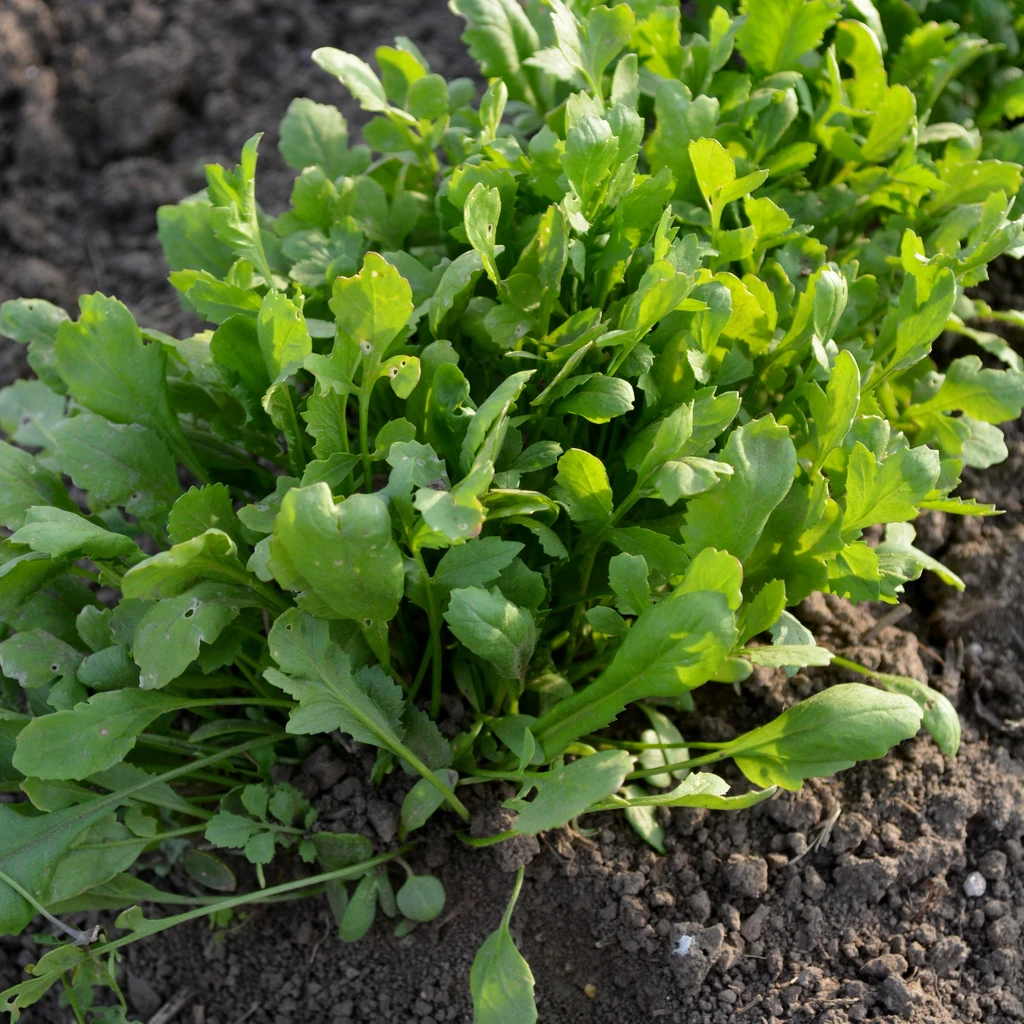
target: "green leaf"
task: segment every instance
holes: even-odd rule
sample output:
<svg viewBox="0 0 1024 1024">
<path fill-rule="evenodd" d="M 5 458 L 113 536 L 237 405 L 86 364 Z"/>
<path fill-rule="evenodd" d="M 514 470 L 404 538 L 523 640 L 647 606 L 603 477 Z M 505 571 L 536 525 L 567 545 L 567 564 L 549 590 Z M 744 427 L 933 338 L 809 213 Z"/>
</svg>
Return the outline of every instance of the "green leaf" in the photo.
<svg viewBox="0 0 1024 1024">
<path fill-rule="evenodd" d="M 561 827 L 617 791 L 632 768 L 632 758 L 625 751 L 606 751 L 577 760 L 560 768 L 527 776 L 527 790 L 536 788 L 536 797 L 527 803 L 523 794 L 504 802 L 503 807 L 518 811 L 515 829 L 523 835 L 532 835 Z"/>
<path fill-rule="evenodd" d="M 776 785 L 797 791 L 805 778 L 825 777 L 850 767 L 858 761 L 881 757 L 894 745 L 916 734 L 922 723 L 922 708 L 908 696 L 886 693 L 862 684 L 853 683 L 833 686 L 785 711 L 773 721 L 736 739 L 721 749 L 723 756 L 731 757 L 749 780 L 760 786 Z"/>
<path fill-rule="evenodd" d="M 135 542 L 123 535 L 110 532 L 90 522 L 79 514 L 52 507 L 33 507 L 26 512 L 23 526 L 12 535 L 11 542 L 59 558 L 68 556 L 89 558 L 96 562 L 122 558 L 141 557 L 141 552 Z"/>
<path fill-rule="evenodd" d="M 620 553 L 612 558 L 609 563 L 609 582 L 613 591 L 619 599 L 618 606 L 622 614 L 640 615 L 647 607 L 650 600 L 650 589 L 648 581 L 648 568 L 645 560 L 642 556 Z"/>
<path fill-rule="evenodd" d="M 493 582 L 512 562 L 523 549 L 523 544 L 503 540 L 497 537 L 489 537 L 475 540 L 449 549 L 438 563 L 432 578 L 433 587 L 446 591 L 462 587 L 478 587 Z"/>
<path fill-rule="evenodd" d="M 359 153 L 350 153 L 348 147 L 349 136 L 345 118 L 336 107 L 317 103 L 307 98 L 298 98 L 291 101 L 280 127 L 279 150 L 286 161 L 295 171 L 301 171 L 310 166 L 318 166 L 329 179 L 333 180 L 342 175 L 354 173 L 358 166 Z"/>
<path fill-rule="evenodd" d="M 387 112 L 390 106 L 379 78 L 369 65 L 355 55 L 330 47 L 323 47 L 313 51 L 312 60 L 325 71 L 338 78 L 350 91 L 363 109 L 370 112 Z"/>
<path fill-rule="evenodd" d="M 816 449 L 810 472 L 814 473 L 820 471 L 828 455 L 843 442 L 853 423 L 860 400 L 860 372 L 855 360 L 846 349 L 837 355 L 824 395 L 816 385 L 808 389 L 807 397 L 813 418 L 816 436 Z"/>
<path fill-rule="evenodd" d="M 43 299 L 13 299 L 0 304 L 0 336 L 5 336 L 28 346 L 28 363 L 48 388 L 57 394 L 65 394 L 66 385 L 56 368 L 55 342 L 60 324 L 69 319 L 67 313 L 61 308 Z"/>
<path fill-rule="evenodd" d="M 83 659 L 82 654 L 58 638 L 41 629 L 19 632 L 0 643 L 0 666 L 7 677 L 17 681 L 24 689 L 35 689 L 46 685 L 56 678 L 73 680 Z"/>
<path fill-rule="evenodd" d="M 77 322 L 65 321 L 59 327 L 56 344 L 56 365 L 73 398 L 91 411 L 114 423 L 142 425 L 158 433 L 170 451 L 192 468 L 194 463 L 169 400 L 165 376 L 166 358 L 163 346 L 153 343 L 145 344 L 134 318 L 124 305 L 99 293 L 80 298 L 81 315 Z"/>
<path fill-rule="evenodd" d="M 687 760 L 689 753 L 681 734 L 676 726 L 666 715 L 647 704 L 641 703 L 639 706 L 650 722 L 651 728 L 642 732 L 640 742 L 672 745 L 642 750 L 640 754 L 640 762 L 645 769 L 652 769 Z M 673 777 L 678 780 L 684 779 L 689 773 L 685 769 L 648 776 L 646 780 L 648 784 L 657 788 L 666 788 L 672 785 Z"/>
<path fill-rule="evenodd" d="M 892 158 L 905 143 L 915 121 L 917 105 L 915 96 L 906 85 L 897 84 L 888 88 L 873 120 L 867 137 L 860 150 L 864 160 L 870 163 L 882 163 Z"/>
<path fill-rule="evenodd" d="M 49 450 L 54 445 L 52 430 L 64 417 L 66 401 L 62 395 L 56 394 L 40 380 L 20 380 L 0 390 L 0 428 L 18 445 Z"/>
<path fill-rule="evenodd" d="M 692 772 L 679 785 L 669 792 L 629 797 L 629 806 L 633 808 L 676 807 L 702 807 L 717 810 L 741 810 L 755 805 L 773 796 L 776 791 L 775 786 L 734 796 L 726 796 L 730 786 L 720 777 L 708 772 Z"/>
<path fill-rule="evenodd" d="M 366 365 L 376 367 L 405 328 L 413 311 L 411 287 L 398 270 L 376 252 L 366 253 L 361 272 L 353 277 L 338 277 L 334 283 L 330 307 L 335 316 L 339 334 L 335 349 L 347 344 L 349 350 L 360 355 Z"/>
<path fill-rule="evenodd" d="M 961 592 L 965 591 L 966 585 L 962 579 L 936 559 L 914 546 L 916 532 L 913 526 L 908 523 L 887 523 L 884 539 L 876 548 L 878 555 L 892 553 L 910 557 L 920 566 L 921 570 L 928 570 L 935 573 L 943 582 Z"/>
<path fill-rule="evenodd" d="M 846 483 L 846 506 L 842 524 L 844 537 L 855 538 L 862 529 L 875 524 L 900 522 L 917 517 L 917 505 L 934 487 L 939 475 L 939 454 L 926 446 L 898 449 L 879 464 L 873 455 L 861 442 L 856 441 L 850 454 Z"/>
<path fill-rule="evenodd" d="M 28 453 L 4 442 L 0 442 L 0 522 L 9 529 L 18 529 L 24 524 L 26 513 L 32 506 L 55 506 L 73 512 L 75 507 L 58 476 L 43 466 Z"/>
<path fill-rule="evenodd" d="M 187 541 L 174 545 L 171 549 L 153 556 L 129 570 L 122 579 L 122 590 L 125 597 L 155 600 L 167 599 L 181 595 L 197 584 L 208 581 L 248 584 L 257 582 L 245 570 L 238 559 L 235 544 L 227 533 L 211 528 Z"/>
<path fill-rule="evenodd" d="M 567 132 L 563 166 L 566 175 L 576 194 L 582 202 L 584 211 L 592 211 L 592 201 L 599 193 L 602 183 L 609 173 L 618 155 L 619 143 L 607 121 L 592 114 L 586 114 Z"/>
<path fill-rule="evenodd" d="M 476 278 L 485 268 L 481 255 L 475 249 L 463 253 L 445 267 L 440 281 L 430 302 L 429 319 L 429 326 L 435 337 L 442 337 L 441 330 L 448 315 L 452 312 L 460 298 L 471 288 Z"/>
<path fill-rule="evenodd" d="M 913 365 L 929 353 L 932 344 L 945 328 L 956 300 L 957 286 L 952 270 L 944 269 L 939 271 L 928 298 L 905 314 L 902 308 L 896 329 L 895 349 L 891 360 L 885 371 L 886 374 L 896 373 Z M 914 288 L 912 294 L 917 295 L 913 277 L 908 277 L 908 283 L 905 288 Z"/>
<path fill-rule="evenodd" d="M 581 386 L 573 388 L 569 394 L 555 403 L 552 411 L 557 415 L 579 415 L 591 422 L 599 424 L 607 422 L 634 409 L 634 390 L 628 382 L 620 378 L 596 374 L 584 380 Z M 572 378 L 565 383 L 570 384 Z"/>
<path fill-rule="evenodd" d="M 396 613 L 405 587 L 401 552 L 392 537 L 391 519 L 384 501 L 373 495 L 355 494 L 336 505 L 326 483 L 289 490 L 282 501 L 271 543 L 271 570 L 282 587 L 300 591 L 299 604 L 327 617 L 357 620 L 368 627 L 388 622 Z"/>
<path fill-rule="evenodd" d="M 504 248 L 496 245 L 496 234 L 501 211 L 501 200 L 498 188 L 489 188 L 482 182 L 478 182 L 469 193 L 463 210 L 465 231 L 471 245 L 480 254 L 484 268 L 492 282 L 497 286 L 502 282 L 496 264 L 496 257 Z"/>
<path fill-rule="evenodd" d="M 723 548 L 743 561 L 751 554 L 772 512 L 781 502 L 791 487 L 796 469 L 796 451 L 786 428 L 777 424 L 772 416 L 766 416 L 733 431 L 719 458 L 733 467 L 734 474 L 714 489 L 688 502 L 682 535 L 687 548 L 692 555 L 707 547 Z"/>
<path fill-rule="evenodd" d="M 211 529 L 219 530 L 229 535 L 240 548 L 241 540 L 229 488 L 224 484 L 214 484 L 201 487 L 192 487 L 176 501 L 168 516 L 167 531 L 170 542 L 174 545 L 183 543 Z"/>
<path fill-rule="evenodd" d="M 397 908 L 410 920 L 421 922 L 433 921 L 443 910 L 445 902 L 445 892 L 442 883 L 432 875 L 409 876 L 396 894 Z"/>
<path fill-rule="evenodd" d="M 803 57 L 820 47 L 825 31 L 839 18 L 842 5 L 836 0 L 744 0 L 741 10 L 747 17 L 737 35 L 737 45 L 750 68 L 760 78 L 782 71 L 798 68 Z"/>
<path fill-rule="evenodd" d="M 599 90 L 605 71 L 611 62 L 629 42 L 635 25 L 635 16 L 628 3 L 610 7 L 598 6 L 591 11 L 585 23 L 585 40 L 582 51 L 583 63 L 592 82 Z"/>
<path fill-rule="evenodd" d="M 460 455 L 460 464 L 463 471 L 468 473 L 483 462 L 495 463 L 501 450 L 507 431 L 507 416 L 535 371 L 528 370 L 511 374 L 496 388 L 480 406 L 470 420 L 462 445 Z"/>
<path fill-rule="evenodd" d="M 478 656 L 491 663 L 502 678 L 522 682 L 532 657 L 537 638 L 537 632 L 533 617 L 529 611 L 509 602 L 496 587 L 486 591 L 476 586 L 454 590 L 444 617 L 455 636 Z"/>
<path fill-rule="evenodd" d="M 198 193 L 173 206 L 162 206 L 157 210 L 158 234 L 168 266 L 174 271 L 189 269 L 206 271 L 220 279 L 228 274 L 235 260 L 231 249 L 216 237 L 212 221 L 212 205 L 205 193 Z"/>
<path fill-rule="evenodd" d="M 426 779 L 420 779 L 403 798 L 399 829 L 399 837 L 402 842 L 409 833 L 423 826 L 444 802 L 444 796 Z M 442 769 L 438 774 L 452 790 L 457 785 L 458 775 L 453 769 Z"/>
<path fill-rule="evenodd" d="M 255 196 L 255 177 L 258 147 L 262 132 L 247 140 L 242 149 L 240 163 L 232 174 L 219 165 L 207 165 L 208 194 L 213 206 L 209 216 L 217 237 L 232 250 L 236 258 L 245 260 L 257 270 L 268 286 L 273 287 L 273 276 L 264 248 Z"/>
<path fill-rule="evenodd" d="M 612 513 L 612 493 L 606 470 L 600 460 L 584 450 L 573 448 L 566 452 L 558 461 L 558 471 L 555 482 L 559 490 L 557 496 L 561 503 L 565 505 L 572 520 L 578 523 L 599 523 L 608 520 Z"/>
<path fill-rule="evenodd" d="M 837 658 L 835 663 L 876 680 L 890 693 L 903 694 L 916 702 L 923 711 L 923 725 L 935 741 L 942 753 L 950 757 L 955 756 L 960 746 L 962 731 L 959 717 L 953 705 L 942 693 L 911 677 L 877 672 L 843 658 Z"/>
<path fill-rule="evenodd" d="M 349 656 L 330 640 L 328 623 L 292 609 L 277 619 L 269 637 L 271 653 L 281 670 L 269 669 L 264 673 L 267 680 L 299 701 L 299 705 L 289 716 L 288 731 L 295 734 L 315 734 L 340 729 L 358 740 L 396 752 L 401 750 L 403 695 L 398 685 L 377 666 L 352 673 Z"/>
<path fill-rule="evenodd" d="M 362 878 L 350 900 L 339 924 L 339 937 L 346 942 L 357 942 L 368 932 L 376 915 L 377 899 L 377 888 L 376 877 L 372 872 Z"/>
<path fill-rule="evenodd" d="M 509 99 L 532 102 L 534 98 L 531 77 L 522 64 L 540 48 L 540 42 L 536 31 L 517 0 L 449 0 L 450 10 L 466 19 L 467 28 L 462 37 L 472 57 L 479 62 L 482 76 L 487 79 L 502 79 L 507 86 Z"/>
<path fill-rule="evenodd" d="M 56 459 L 78 487 L 88 492 L 93 507 L 98 510 L 122 505 L 127 512 L 143 518 L 161 513 L 171 506 L 181 492 L 174 460 L 158 433 L 140 424 L 114 424 L 97 415 L 83 414 L 63 421 L 54 428 Z M 44 503 L 70 507 L 67 501 L 55 500 Z"/>
<path fill-rule="evenodd" d="M 657 819 L 654 809 L 645 805 L 627 806 L 624 813 L 627 820 L 636 833 L 655 850 L 663 854 L 667 852 L 664 843 L 666 833 L 664 828 Z M 628 799 L 636 799 L 645 795 L 645 791 L 639 786 L 629 785 L 622 787 L 622 795 Z"/>
<path fill-rule="evenodd" d="M 810 666 L 826 666 L 831 663 L 833 656 L 831 652 L 824 648 L 814 645 L 786 644 L 777 646 L 766 646 L 743 649 L 743 655 L 754 664 L 774 668 L 782 667 L 791 668 Z"/>
<path fill-rule="evenodd" d="M 489 935 L 475 956 L 470 975 L 470 985 L 474 1011 L 473 1024 L 535 1024 L 538 1018 L 534 996 L 534 979 L 529 966 L 516 947 L 509 930 L 510 921 L 522 884 L 524 869 L 520 868 L 511 898 L 498 929 Z"/>
<path fill-rule="evenodd" d="M 1012 370 L 985 369 L 977 356 L 970 355 L 951 362 L 936 392 L 926 401 L 912 405 L 907 411 L 907 415 L 913 417 L 925 412 L 960 412 L 985 423 L 996 424 L 1018 418 L 1024 405 L 1024 373 Z"/>
<path fill-rule="evenodd" d="M 312 840 L 316 849 L 318 863 L 326 872 L 352 866 L 373 857 L 373 842 L 366 837 L 358 834 L 322 832 L 312 834 Z"/>
<path fill-rule="evenodd" d="M 540 718 L 532 730 L 547 758 L 554 757 L 575 740 L 605 727 L 629 704 L 647 697 L 677 697 L 709 680 L 722 667 L 735 643 L 737 628 L 726 596 L 720 592 L 700 591 L 652 605 L 639 616 L 608 666 L 597 679 L 554 706 Z"/>
<path fill-rule="evenodd" d="M 285 296 L 272 290 L 264 297 L 257 319 L 257 336 L 271 384 L 279 383 L 302 367 L 304 361 L 312 352 L 312 342 L 301 310 Z"/>
<path fill-rule="evenodd" d="M 237 887 L 237 878 L 224 861 L 207 851 L 191 848 L 186 851 L 183 863 L 186 871 L 191 878 L 207 888 L 220 892 L 234 892 Z"/>
<path fill-rule="evenodd" d="M 244 589 L 210 582 L 201 584 L 179 596 L 156 602 L 144 615 L 137 626 L 133 648 L 134 660 L 141 670 L 140 685 L 141 689 L 156 689 L 166 685 L 185 672 L 189 665 L 199 656 L 201 643 L 212 644 L 227 626 L 237 618 L 243 606 L 253 603 Z"/>
<path fill-rule="evenodd" d="M 585 614 L 588 622 L 595 631 L 610 636 L 625 636 L 629 630 L 629 626 L 625 619 L 615 609 L 605 606 L 596 606 L 587 610 Z"/>
<path fill-rule="evenodd" d="M 138 735 L 161 715 L 189 706 L 187 699 L 132 689 L 93 694 L 87 703 L 31 720 L 20 733 L 14 760 L 15 767 L 25 775 L 37 778 L 82 780 L 116 765 L 134 748 Z"/>
<path fill-rule="evenodd" d="M 53 869 L 84 834 L 123 802 L 129 794 L 120 792 L 91 800 L 80 805 L 35 816 L 19 813 L 12 805 L 0 805 L 0 871 L 15 880 L 37 900 L 46 903 Z M 36 910 L 19 894 L 5 883 L 0 882 L 0 934 L 16 935 L 28 925 Z"/>
</svg>

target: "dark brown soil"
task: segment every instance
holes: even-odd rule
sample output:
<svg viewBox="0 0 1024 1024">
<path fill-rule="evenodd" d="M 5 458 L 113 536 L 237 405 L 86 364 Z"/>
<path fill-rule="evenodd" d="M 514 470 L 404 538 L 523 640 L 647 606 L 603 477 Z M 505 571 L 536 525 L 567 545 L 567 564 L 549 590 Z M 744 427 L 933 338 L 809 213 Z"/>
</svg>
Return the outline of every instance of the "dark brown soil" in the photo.
<svg viewBox="0 0 1024 1024">
<path fill-rule="evenodd" d="M 358 945 L 343 945 L 320 899 L 256 911 L 219 932 L 198 924 L 132 947 L 126 962 L 127 991 L 136 1017 L 147 1021 L 179 993 L 188 995 L 174 1019 L 195 1024 L 351 1024 L 431 1024 L 471 1020 L 467 975 L 475 950 L 500 918 L 518 862 L 530 861 L 513 928 L 536 977 L 541 1020 L 548 1024 L 841 1023 L 860 1020 L 1003 1024 L 1024 1019 L 1020 932 L 1024 919 L 1024 628 L 1019 611 L 1024 601 L 1024 439 L 1011 429 L 1009 462 L 964 488 L 1009 510 L 1000 520 L 955 522 L 936 515 L 918 523 L 919 541 L 968 581 L 967 595 L 919 584 L 907 598 L 915 611 L 897 626 L 875 627 L 888 607 L 856 608 L 832 599 L 808 602 L 801 612 L 825 643 L 872 667 L 928 678 L 958 705 L 964 722 L 964 747 L 955 762 L 944 761 L 927 737 L 908 742 L 892 755 L 737 815 L 666 811 L 668 855 L 659 857 L 637 840 L 619 817 L 595 818 L 593 835 L 550 834 L 534 849 L 468 851 L 437 824 L 412 859 L 444 878 L 449 904 L 439 921 L 398 940 L 382 922 Z M 308 53 L 330 43 L 367 56 L 396 32 L 411 36 L 447 76 L 472 73 L 443 0 L 382 0 L 372 3 L 265 0 L 0 0 L 0 298 L 34 294 L 72 307 L 79 291 L 115 292 L 151 324 L 171 331 L 185 323 L 165 278 L 154 229 L 155 208 L 201 187 L 203 161 L 233 162 L 245 137 L 264 129 L 259 193 L 271 211 L 283 204 L 290 178 L 274 151 L 276 124 L 295 94 L 337 102 L 351 115 L 344 92 L 310 64 Z M 363 753 L 353 747 L 293 779 L 317 798 L 326 827 L 364 832 L 387 849 L 402 792 L 369 786 Z M 684 733 L 704 739 L 724 739 L 824 686 L 826 676 L 763 674 L 737 699 L 728 688 L 705 687 Z M 0 988 L 36 955 L 28 939 L 0 942 Z M 70 1012 L 51 1002 L 24 1014 L 26 1024 L 66 1022 Z M 23 368 L 17 349 L 0 349 L 2 379 Z M 975 870 L 987 880 L 984 896 L 966 897 L 963 882 Z M 1020 291 L 1008 273 L 991 293 L 1005 299 Z M 688 956 L 674 953 L 684 935 L 693 939 Z"/>
</svg>

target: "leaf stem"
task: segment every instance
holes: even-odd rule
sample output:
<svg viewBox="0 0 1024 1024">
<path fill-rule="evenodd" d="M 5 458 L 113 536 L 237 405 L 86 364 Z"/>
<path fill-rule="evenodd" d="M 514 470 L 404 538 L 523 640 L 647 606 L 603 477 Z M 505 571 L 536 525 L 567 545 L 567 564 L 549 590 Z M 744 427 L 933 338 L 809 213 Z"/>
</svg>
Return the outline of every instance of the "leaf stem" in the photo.
<svg viewBox="0 0 1024 1024">
<path fill-rule="evenodd" d="M 76 946 L 84 946 L 95 940 L 95 931 L 86 932 L 79 930 L 65 924 L 48 912 L 44 906 L 29 892 L 16 881 L 4 872 L 0 870 L 0 880 L 30 904 L 35 911 L 61 932 L 72 938 Z"/>
<path fill-rule="evenodd" d="M 335 880 L 344 880 L 361 876 L 378 866 L 393 860 L 412 849 L 413 844 L 407 844 L 397 850 L 382 854 L 352 866 L 285 883 L 262 890 L 229 898 L 166 918 L 146 922 L 147 926 L 118 939 L 109 941 L 93 951 L 93 955 L 103 955 L 145 937 L 211 914 L 251 903 L 261 903 L 275 897 Z"/>
<path fill-rule="evenodd" d="M 368 432 L 369 426 L 369 417 L 370 399 L 374 382 L 372 377 L 368 388 L 365 382 L 359 393 L 359 436 L 364 478 L 363 484 L 365 493 L 372 493 L 372 465 L 370 457 Z"/>
<path fill-rule="evenodd" d="M 129 839 L 116 840 L 100 843 L 89 843 L 77 845 L 74 849 L 105 849 L 135 845 L 139 843 L 148 844 L 205 831 L 207 825 L 188 826 L 155 834 L 149 837 L 139 835 Z"/>
<path fill-rule="evenodd" d="M 724 748 L 699 757 L 652 768 L 637 770 L 626 776 L 627 780 L 640 779 L 655 775 L 669 774 L 674 772 L 720 761 L 726 759 L 729 755 Z"/>
<path fill-rule="evenodd" d="M 440 702 L 443 679 L 443 650 L 441 642 L 442 623 L 439 609 L 431 578 L 419 549 L 410 544 L 412 550 L 422 576 L 427 604 L 427 612 L 430 631 L 430 653 L 432 669 L 432 678 L 430 711 L 431 717 L 436 719 L 440 709 Z M 412 700 L 419 684 L 414 684 Z"/>
</svg>

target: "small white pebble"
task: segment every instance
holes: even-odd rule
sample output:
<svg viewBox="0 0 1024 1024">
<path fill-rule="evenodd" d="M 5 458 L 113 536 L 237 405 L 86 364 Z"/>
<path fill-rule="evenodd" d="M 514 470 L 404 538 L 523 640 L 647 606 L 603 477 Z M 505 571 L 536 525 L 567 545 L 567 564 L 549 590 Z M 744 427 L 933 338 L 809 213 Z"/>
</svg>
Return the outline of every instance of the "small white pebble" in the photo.
<svg viewBox="0 0 1024 1024">
<path fill-rule="evenodd" d="M 985 894 L 987 887 L 987 883 L 985 878 L 979 871 L 973 871 L 966 876 L 963 886 L 965 894 L 969 897 L 980 897 Z"/>
<path fill-rule="evenodd" d="M 681 935 L 677 941 L 676 947 L 673 950 L 673 955 L 684 956 L 689 955 L 694 940 L 692 936 L 686 935 Z"/>
</svg>

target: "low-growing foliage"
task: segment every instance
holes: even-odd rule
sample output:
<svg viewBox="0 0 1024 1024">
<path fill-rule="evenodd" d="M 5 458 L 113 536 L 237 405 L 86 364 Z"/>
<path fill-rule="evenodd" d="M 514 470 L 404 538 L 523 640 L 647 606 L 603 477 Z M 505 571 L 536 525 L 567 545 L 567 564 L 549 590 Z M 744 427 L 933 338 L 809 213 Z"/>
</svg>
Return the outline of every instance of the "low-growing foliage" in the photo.
<svg viewBox="0 0 1024 1024">
<path fill-rule="evenodd" d="M 140 325 L 114 297 L 84 295 L 77 319 L 39 298 L 5 303 L 0 330 L 26 346 L 37 377 L 0 391 L 2 540 L 0 782 L 23 800 L 0 805 L 0 931 L 17 933 L 45 911 L 60 940 L 2 1000 L 14 1018 L 59 980 L 78 1019 L 126 1020 L 126 1006 L 93 1009 L 94 984 L 114 987 L 119 948 L 169 925 L 272 897 L 324 890 L 346 941 L 360 938 L 381 912 L 403 933 L 443 912 L 443 887 L 402 860 L 420 827 L 443 808 L 466 821 L 465 786 L 494 778 L 519 784 L 512 830 L 474 845 L 559 827 L 592 810 L 621 808 L 642 837 L 661 849 L 660 807 L 741 808 L 884 752 L 925 726 L 949 756 L 960 743 L 955 710 L 925 684 L 895 676 L 830 687 L 729 743 L 689 743 L 678 719 L 704 683 L 741 687 L 757 665 L 793 671 L 833 660 L 788 609 L 815 592 L 892 603 L 926 569 L 960 589 L 963 582 L 916 546 L 912 521 L 921 510 L 984 516 L 995 510 L 955 495 L 963 467 L 988 468 L 1007 455 L 998 424 L 1022 413 L 1024 364 L 1008 343 L 970 322 L 995 313 L 966 295 L 996 256 L 1024 253 L 1024 220 L 1014 218 L 1022 137 L 1001 124 L 1021 112 L 1014 26 L 991 3 L 970 8 L 972 31 L 991 22 L 1007 62 L 991 89 L 969 71 L 997 49 L 912 4 L 832 0 L 745 0 L 738 11 L 702 2 L 695 23 L 653 0 L 599 6 L 585 0 L 451 0 L 488 88 L 435 74 L 408 38 L 376 51 L 377 68 L 334 48 L 313 53 L 370 115 L 357 146 L 337 109 L 298 98 L 281 124 L 280 151 L 297 173 L 288 211 L 271 218 L 256 204 L 257 135 L 234 170 L 209 166 L 205 191 L 159 212 L 159 234 L 182 302 L 212 326 L 182 340 Z M 336 732 L 378 751 L 373 778 L 408 773 L 398 848 L 377 856 L 369 839 L 321 830 L 315 808 L 279 774 Z M 510 936 L 511 908 L 472 966 L 477 1021 L 535 1020 L 532 977 Z M 182 896 L 150 886 L 131 871 L 178 861 L 201 889 L 233 893 L 232 859 L 245 858 L 262 887 L 296 855 L 318 873 L 240 895 Z M 54 916 L 83 908 L 122 909 L 116 939 L 71 931 Z M 739 793 L 705 767 L 729 758 L 752 785 Z M 176 918 L 145 919 L 140 903 L 198 904 Z M 931 347 L 946 329 L 963 338 L 957 357 L 936 361 Z"/>
</svg>

